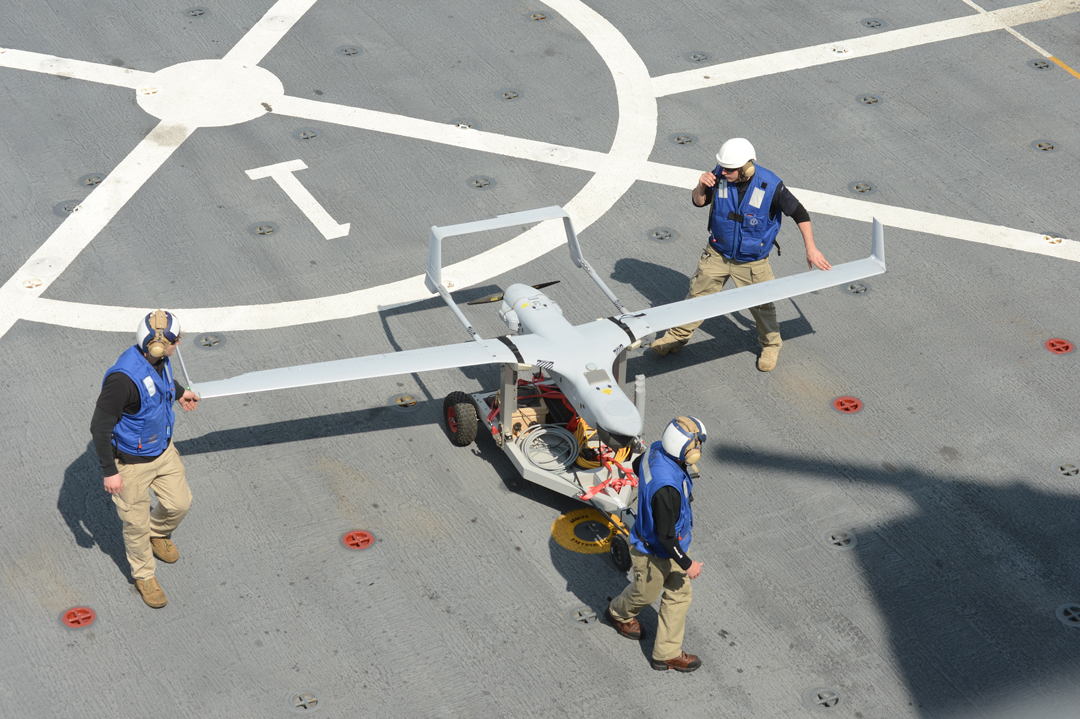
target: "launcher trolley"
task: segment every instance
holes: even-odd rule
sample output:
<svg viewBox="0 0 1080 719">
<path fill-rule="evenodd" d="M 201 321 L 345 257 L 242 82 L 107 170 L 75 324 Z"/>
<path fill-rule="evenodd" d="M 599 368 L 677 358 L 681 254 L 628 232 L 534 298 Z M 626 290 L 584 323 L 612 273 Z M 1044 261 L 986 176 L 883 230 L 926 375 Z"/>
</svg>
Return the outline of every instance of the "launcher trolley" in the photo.
<svg viewBox="0 0 1080 719">
<path fill-rule="evenodd" d="M 519 364 L 502 364 L 500 390 L 469 393 L 454 391 L 443 402 L 444 425 L 451 442 L 458 446 L 468 446 L 481 432 L 487 433 L 510 460 L 521 478 L 591 505 L 607 517 L 612 531 L 610 550 L 615 564 L 624 571 L 630 568 L 628 537 L 636 514 L 637 480 L 631 468 L 642 447 L 637 442 L 618 451 L 608 448 L 572 408 L 557 385 L 536 368 Z M 635 383 L 635 397 L 644 398 L 643 380 L 639 376 Z"/>
<path fill-rule="evenodd" d="M 521 478 L 592 506 L 606 516 L 612 531 L 610 550 L 616 566 L 625 571 L 631 567 L 628 538 L 636 514 L 637 480 L 631 465 L 645 447 L 636 435 L 618 449 L 610 448 L 611 434 L 590 426 L 574 407 L 573 401 L 558 385 L 555 360 L 528 365 L 522 361 L 501 363 L 501 381 L 498 389 L 469 393 L 456 390 L 443 400 L 443 425 L 453 445 L 469 446 L 480 434 L 487 434 L 510 460 Z M 426 285 L 441 295 L 475 339 L 478 335 L 456 305 L 441 279 L 441 242 L 443 238 L 561 217 L 573 259 L 594 279 L 614 302 L 619 302 L 582 257 L 571 220 L 560 207 L 504 215 L 494 219 L 432 229 Z M 640 340 L 628 338 L 609 367 L 586 361 L 583 374 L 593 391 L 607 398 L 617 386 L 632 402 L 638 416 L 643 418 L 645 394 L 643 375 L 628 384 L 626 376 L 627 353 L 640 345 Z M 520 336 L 529 334 L 503 292 L 466 303 L 476 305 L 504 301 L 500 314 L 515 334 L 497 339 L 517 353 L 516 359 L 524 360 L 516 346 Z M 526 299 L 557 310 L 557 304 L 537 291 Z M 536 291 L 558 281 L 531 287 Z"/>
</svg>

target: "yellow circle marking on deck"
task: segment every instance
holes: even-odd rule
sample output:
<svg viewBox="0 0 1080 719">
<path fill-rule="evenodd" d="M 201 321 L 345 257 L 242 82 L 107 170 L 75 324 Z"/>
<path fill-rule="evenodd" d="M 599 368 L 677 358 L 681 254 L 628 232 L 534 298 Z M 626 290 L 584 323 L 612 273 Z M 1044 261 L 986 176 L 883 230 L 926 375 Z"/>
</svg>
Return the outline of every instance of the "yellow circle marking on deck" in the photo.
<svg viewBox="0 0 1080 719">
<path fill-rule="evenodd" d="M 609 520 L 604 514 L 595 509 L 589 508 L 584 508 L 568 512 L 556 519 L 552 526 L 551 535 L 559 545 L 571 551 L 586 554 L 597 554 L 609 551 L 613 534 Z M 575 534 L 575 526 L 587 521 L 593 521 L 601 523 L 608 528 L 608 534 L 604 539 L 596 541 L 583 540 Z"/>
</svg>

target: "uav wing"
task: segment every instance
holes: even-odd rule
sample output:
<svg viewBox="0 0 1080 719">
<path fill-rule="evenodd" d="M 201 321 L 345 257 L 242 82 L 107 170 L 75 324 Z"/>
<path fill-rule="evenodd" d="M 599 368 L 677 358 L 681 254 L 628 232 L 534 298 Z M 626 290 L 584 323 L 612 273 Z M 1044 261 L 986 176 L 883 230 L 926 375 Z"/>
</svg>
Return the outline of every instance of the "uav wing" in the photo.
<svg viewBox="0 0 1080 719">
<path fill-rule="evenodd" d="M 202 398 L 217 397 L 386 376 L 493 363 L 512 363 L 517 361 L 512 349 L 498 340 L 493 339 L 482 341 L 346 359 L 253 372 L 228 379 L 198 383 L 191 388 Z"/>
<path fill-rule="evenodd" d="M 441 278 L 441 246 L 444 238 L 470 233 L 562 218 L 568 237 L 574 235 L 569 215 L 560 207 L 554 206 L 504 215 L 488 220 L 443 227 L 432 227 L 429 248 L 429 263 L 425 283 L 429 289 L 440 294 L 475 341 L 468 343 L 361 357 L 254 372 L 223 380 L 200 383 L 192 387 L 193 391 L 205 398 L 339 382 L 433 370 L 455 368 L 493 363 L 533 363 L 546 354 L 542 349 L 544 341 L 538 338 L 515 338 L 514 343 L 505 338 L 483 339 L 476 333 L 451 297 Z"/>
<path fill-rule="evenodd" d="M 836 265 L 829 271 L 813 270 L 793 276 L 778 278 L 771 281 L 659 306 L 620 318 L 637 337 L 682 325 L 815 291 L 849 283 L 885 272 L 883 226 L 878 220 L 873 219 L 872 255 L 865 259 Z"/>
</svg>

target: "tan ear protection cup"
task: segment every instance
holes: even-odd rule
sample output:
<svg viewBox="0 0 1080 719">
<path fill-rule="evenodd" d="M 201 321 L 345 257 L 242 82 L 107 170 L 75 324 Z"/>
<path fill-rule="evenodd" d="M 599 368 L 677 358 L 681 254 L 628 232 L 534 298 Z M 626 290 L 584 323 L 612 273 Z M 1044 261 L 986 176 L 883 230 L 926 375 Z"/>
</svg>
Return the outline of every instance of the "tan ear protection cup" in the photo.
<svg viewBox="0 0 1080 719">
<path fill-rule="evenodd" d="M 147 344 L 147 354 L 156 359 L 163 357 L 170 344 L 164 337 L 164 332 L 168 327 L 168 314 L 163 310 L 157 310 L 148 317 L 149 328 L 155 331 L 155 335 Z"/>
<path fill-rule="evenodd" d="M 684 462 L 687 464 L 694 464 L 700 459 L 701 455 L 700 449 L 701 445 L 698 426 L 693 420 L 685 417 L 680 417 L 676 420 L 681 428 L 694 437 L 693 442 L 686 450 Z"/>
<path fill-rule="evenodd" d="M 750 160 L 740 168 L 738 176 L 738 182 L 744 182 L 753 175 L 754 161 Z"/>
</svg>

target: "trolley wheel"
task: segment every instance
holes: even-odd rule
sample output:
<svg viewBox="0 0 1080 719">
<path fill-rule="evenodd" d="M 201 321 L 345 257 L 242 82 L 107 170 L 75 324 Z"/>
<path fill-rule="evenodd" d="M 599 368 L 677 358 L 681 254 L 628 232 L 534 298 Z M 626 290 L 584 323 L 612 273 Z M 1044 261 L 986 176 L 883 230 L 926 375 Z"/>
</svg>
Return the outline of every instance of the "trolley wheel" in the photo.
<svg viewBox="0 0 1080 719">
<path fill-rule="evenodd" d="M 468 394 L 460 391 L 451 392 L 444 400 L 443 407 L 443 415 L 446 425 L 446 430 L 450 440 L 454 445 L 462 447 L 467 446 L 475 440 L 478 428 L 478 416 L 476 408 Z"/>
<path fill-rule="evenodd" d="M 616 567 L 623 572 L 627 571 L 632 567 L 632 563 L 629 546 L 625 538 L 620 534 L 616 534 L 611 541 L 611 554 Z"/>
</svg>

